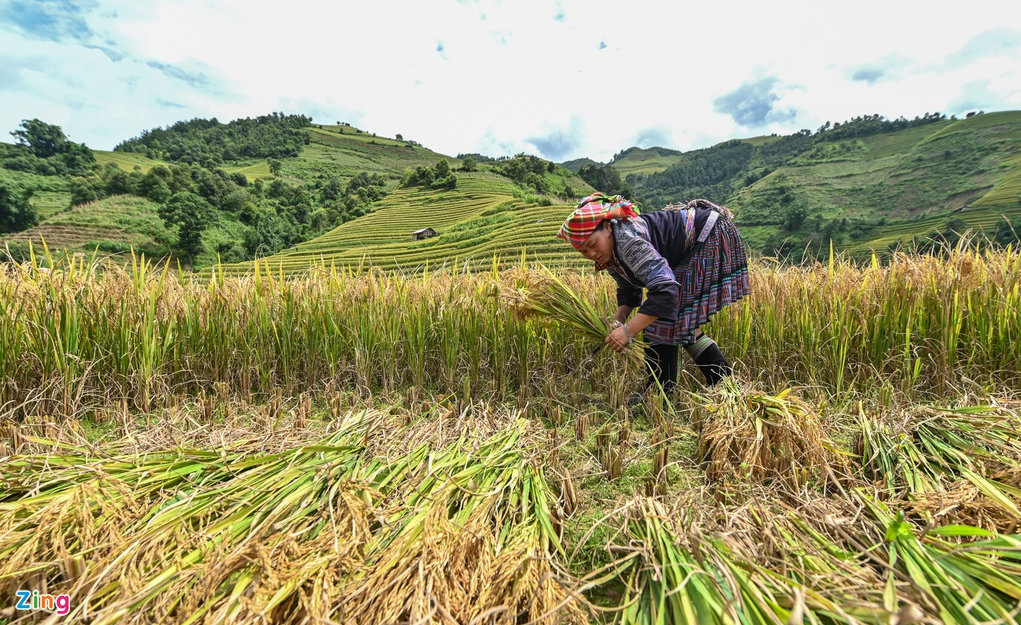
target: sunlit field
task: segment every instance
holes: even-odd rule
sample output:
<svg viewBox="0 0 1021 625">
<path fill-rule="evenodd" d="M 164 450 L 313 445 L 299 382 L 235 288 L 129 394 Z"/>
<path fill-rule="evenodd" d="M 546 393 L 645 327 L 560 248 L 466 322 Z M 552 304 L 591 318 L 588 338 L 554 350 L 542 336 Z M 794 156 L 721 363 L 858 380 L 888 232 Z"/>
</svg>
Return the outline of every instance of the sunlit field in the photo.
<svg viewBox="0 0 1021 625">
<path fill-rule="evenodd" d="M 612 279 L 572 266 L 549 268 L 529 260 L 410 273 L 324 264 L 299 272 L 258 264 L 242 276 L 214 270 L 199 277 L 139 261 L 129 268 L 44 256 L 0 271 L 0 621 L 44 621 L 58 610 L 16 611 L 17 590 L 66 597 L 68 623 L 172 623 L 1017 623 L 1021 594 L 1021 255 L 1015 250 L 977 252 L 962 245 L 933 256 L 896 255 L 860 265 L 841 258 L 800 266 L 754 261 L 751 296 L 724 310 L 705 328 L 735 365 L 735 376 L 710 390 L 687 359 L 675 395 L 650 392 L 640 407 L 625 401 L 645 380 L 640 352 L 593 351 L 615 302 Z"/>
</svg>

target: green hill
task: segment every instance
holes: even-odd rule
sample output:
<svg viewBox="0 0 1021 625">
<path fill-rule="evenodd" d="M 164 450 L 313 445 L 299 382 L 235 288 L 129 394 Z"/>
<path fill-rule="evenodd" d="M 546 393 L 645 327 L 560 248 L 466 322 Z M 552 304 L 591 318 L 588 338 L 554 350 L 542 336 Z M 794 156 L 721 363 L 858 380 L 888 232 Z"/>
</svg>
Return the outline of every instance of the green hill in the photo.
<svg viewBox="0 0 1021 625">
<path fill-rule="evenodd" d="M 26 253 L 29 240 L 38 247 L 44 239 L 52 251 L 115 254 L 129 255 L 131 249 L 162 257 L 171 252 L 177 229 L 165 227 L 156 210 L 165 198 L 153 202 L 153 194 L 139 188 L 155 168 L 171 188 L 166 193 L 176 192 L 183 181 L 199 194 L 213 180 L 220 188 L 210 190 L 206 198 L 213 207 L 210 224 L 203 233 L 203 248 L 194 258 L 196 266 L 209 265 L 221 258 L 238 259 L 250 253 L 268 253 L 328 230 L 334 225 L 370 211 L 373 194 L 364 194 L 352 201 L 344 192 L 354 178 L 378 176 L 378 187 L 395 189 L 407 169 L 431 165 L 447 157 L 410 142 L 378 137 L 348 125 L 326 126 L 310 125 L 300 130 L 308 139 L 298 155 L 276 159 L 277 172 L 270 171 L 275 159 L 258 158 L 236 159 L 215 165 L 178 163 L 166 160 L 167 153 L 133 140 L 124 145 L 139 151 L 93 151 L 99 168 L 92 178 L 45 175 L 0 168 L 0 182 L 16 189 L 34 189 L 30 202 L 40 218 L 37 226 L 21 233 L 0 235 L 0 249 L 6 244 L 19 257 Z M 176 142 L 187 147 L 188 135 Z M 170 144 L 166 133 L 156 134 Z M 0 146 L 14 151 L 15 146 Z"/>
<path fill-rule="evenodd" d="M 616 155 L 610 164 L 623 177 L 633 174 L 640 175 L 648 175 L 664 171 L 679 162 L 682 152 L 658 147 L 644 149 L 636 147 L 632 147 Z"/>
<path fill-rule="evenodd" d="M 492 263 L 494 257 L 516 260 L 522 251 L 548 262 L 577 262 L 579 258 L 552 235 L 575 201 L 594 189 L 572 171 L 594 174 L 609 166 L 647 211 L 675 201 L 704 197 L 730 206 L 749 246 L 766 255 L 828 254 L 829 246 L 863 256 L 930 239 L 954 240 L 967 229 L 992 234 L 1012 220 L 1021 232 L 1021 112 L 1002 112 L 952 119 L 937 115 L 905 121 L 868 116 L 791 135 L 753 137 L 686 152 L 657 148 L 622 150 L 606 167 L 585 158 L 558 165 L 529 156 L 498 160 L 449 158 L 401 137 L 381 137 L 346 124 L 318 125 L 303 116 L 276 115 L 226 124 L 197 119 L 144 133 L 111 152 L 94 152 L 99 169 L 88 177 L 44 175 L 27 171 L 16 145 L 0 148 L 20 170 L 0 168 L 0 183 L 16 190 L 34 190 L 30 200 L 41 220 L 34 229 L 0 238 L 0 243 L 22 251 L 29 241 L 46 240 L 52 250 L 126 254 L 130 248 L 158 256 L 174 253 L 199 268 L 223 261 L 228 272 L 249 271 L 256 256 L 279 268 L 298 269 L 319 262 L 414 269 L 450 262 Z M 185 253 L 179 225 L 164 225 L 159 212 L 185 191 L 208 208 L 200 245 Z M 431 227 L 438 236 L 414 242 L 410 232 Z M 434 180 L 432 168 L 445 161 L 443 180 Z M 266 159 L 244 154 L 274 154 Z"/>
<path fill-rule="evenodd" d="M 535 196 L 522 196 L 520 189 L 506 178 L 489 173 L 459 174 L 457 189 L 448 191 L 407 188 L 395 191 L 379 202 L 372 213 L 342 225 L 322 236 L 262 260 L 273 271 L 296 272 L 318 265 L 368 266 L 415 271 L 444 264 L 456 266 L 466 262 L 475 267 L 490 267 L 495 260 L 501 265 L 516 264 L 524 251 L 529 259 L 555 264 L 580 264 L 584 259 L 555 236 L 563 220 L 573 209 L 573 203 L 541 206 Z M 252 262 L 223 266 L 222 271 L 229 274 L 252 271 Z M 436 232 L 436 236 L 415 241 L 411 233 L 427 228 Z"/>
<path fill-rule="evenodd" d="M 244 259 L 271 256 L 291 267 L 305 267 L 313 259 L 359 264 L 366 257 L 379 266 L 420 266 L 427 258 L 434 264 L 447 258 L 504 255 L 548 246 L 551 226 L 536 228 L 553 210 L 561 221 L 576 197 L 593 191 L 585 182 L 563 167 L 529 156 L 479 162 L 452 159 L 409 140 L 383 137 L 343 124 L 333 126 L 309 124 L 301 128 L 302 146 L 295 156 L 223 160 L 224 154 L 261 150 L 268 153 L 294 148 L 294 129 L 286 127 L 288 142 L 279 147 L 272 143 L 272 134 L 248 122 L 239 126 L 256 141 L 249 145 L 243 135 L 235 144 L 220 136 L 236 126 L 205 120 L 194 120 L 147 132 L 109 152 L 94 152 L 98 167 L 94 175 L 69 179 L 8 172 L 23 187 L 38 189 L 32 200 L 42 219 L 38 226 L 3 239 L 16 257 L 26 256 L 29 241 L 39 247 L 44 240 L 51 251 L 128 255 L 131 250 L 160 258 L 178 253 L 183 264 L 201 268 L 223 261 L 231 272 L 251 269 Z M 195 218 L 177 215 L 178 225 L 164 225 L 159 213 L 183 194 L 193 199 L 183 204 L 205 215 L 199 246 L 184 250 L 182 225 Z M 440 234 L 432 239 L 410 243 L 410 231 L 430 226 Z M 511 222 L 517 233 L 542 232 L 517 243 L 500 230 Z M 443 180 L 433 180 L 434 169 L 445 160 Z M 281 120 L 305 119 L 279 116 L 268 119 L 271 126 Z M 43 182 L 54 189 L 42 195 Z M 44 212 L 39 199 L 51 203 Z M 559 255 L 566 251 L 552 242 Z"/>
<path fill-rule="evenodd" d="M 1021 112 L 980 114 L 963 120 L 950 120 L 866 136 L 829 139 L 823 132 L 815 140 L 755 181 L 753 168 L 726 201 L 751 245 L 768 252 L 781 248 L 785 239 L 787 249 L 827 249 L 831 239 L 836 248 L 863 254 L 872 249 L 881 251 L 939 234 L 951 239 L 967 230 L 991 235 L 1002 221 L 1021 218 Z"/>
</svg>

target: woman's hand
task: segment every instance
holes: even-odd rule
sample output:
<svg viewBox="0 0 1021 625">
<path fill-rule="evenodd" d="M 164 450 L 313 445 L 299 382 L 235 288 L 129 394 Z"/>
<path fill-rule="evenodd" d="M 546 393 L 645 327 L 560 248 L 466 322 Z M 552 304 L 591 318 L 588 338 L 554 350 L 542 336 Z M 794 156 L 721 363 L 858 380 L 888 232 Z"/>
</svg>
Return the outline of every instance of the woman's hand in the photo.
<svg viewBox="0 0 1021 625">
<path fill-rule="evenodd" d="M 625 325 L 617 321 L 613 321 L 613 329 L 603 343 L 618 352 L 620 352 L 630 345 L 632 337 L 628 332 Z"/>
</svg>

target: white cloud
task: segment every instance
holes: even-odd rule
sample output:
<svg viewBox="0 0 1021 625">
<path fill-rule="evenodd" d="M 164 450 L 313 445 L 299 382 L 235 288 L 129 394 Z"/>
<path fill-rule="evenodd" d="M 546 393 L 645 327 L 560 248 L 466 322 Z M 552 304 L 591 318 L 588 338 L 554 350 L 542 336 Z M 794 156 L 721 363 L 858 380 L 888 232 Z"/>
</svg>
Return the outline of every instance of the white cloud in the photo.
<svg viewBox="0 0 1021 625">
<path fill-rule="evenodd" d="M 1014 2 L 977 0 L 965 11 L 926 10 L 896 3 L 865 1 L 836 8 L 812 2 L 750 3 L 686 3 L 640 0 L 624 4 L 607 0 L 422 0 L 324 3 L 316 1 L 165 0 L 143 3 L 126 0 L 53 1 L 31 6 L 30 0 L 0 0 L 0 128 L 13 131 L 22 119 L 36 117 L 61 125 L 72 138 L 103 150 L 148 128 L 194 117 L 237 118 L 281 110 L 312 115 L 319 122 L 347 121 L 383 135 L 402 134 L 442 153 L 479 152 L 497 155 L 540 151 L 556 160 L 586 156 L 603 161 L 630 145 L 661 139 L 676 149 L 691 149 L 751 133 L 786 133 L 864 114 L 910 117 L 982 100 L 987 111 L 1018 107 L 1020 31 L 1001 26 L 1021 22 Z M 732 116 L 713 104 L 756 85 L 767 88 L 746 106 L 769 102 L 772 115 Z M 61 29 L 32 31 L 26 12 L 46 10 Z"/>
</svg>

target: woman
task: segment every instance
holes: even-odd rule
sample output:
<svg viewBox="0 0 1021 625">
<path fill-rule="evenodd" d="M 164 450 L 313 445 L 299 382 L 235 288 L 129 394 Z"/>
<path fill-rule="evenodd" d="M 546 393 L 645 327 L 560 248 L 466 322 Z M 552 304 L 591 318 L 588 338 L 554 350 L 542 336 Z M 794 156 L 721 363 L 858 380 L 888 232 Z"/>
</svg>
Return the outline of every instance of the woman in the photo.
<svg viewBox="0 0 1021 625">
<path fill-rule="evenodd" d="M 566 240 L 587 258 L 596 262 L 596 271 L 606 269 L 617 283 L 617 308 L 612 329 L 604 343 L 619 352 L 642 330 L 648 343 L 645 354 L 651 370 L 646 389 L 658 381 L 668 393 L 676 384 L 678 372 L 678 345 L 685 348 L 711 387 L 733 372 L 731 366 L 716 343 L 699 329 L 718 311 L 749 293 L 746 251 L 739 232 L 726 209 L 705 200 L 695 200 L 685 205 L 671 205 L 660 211 L 639 215 L 632 204 L 621 196 L 609 197 L 596 193 L 581 201 L 574 212 L 566 219 L 557 236 Z M 642 303 L 642 289 L 648 292 Z M 636 307 L 637 313 L 627 320 Z"/>
</svg>

